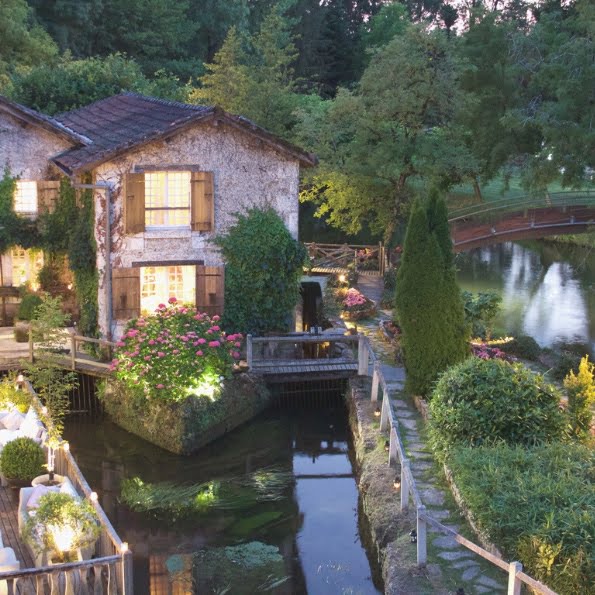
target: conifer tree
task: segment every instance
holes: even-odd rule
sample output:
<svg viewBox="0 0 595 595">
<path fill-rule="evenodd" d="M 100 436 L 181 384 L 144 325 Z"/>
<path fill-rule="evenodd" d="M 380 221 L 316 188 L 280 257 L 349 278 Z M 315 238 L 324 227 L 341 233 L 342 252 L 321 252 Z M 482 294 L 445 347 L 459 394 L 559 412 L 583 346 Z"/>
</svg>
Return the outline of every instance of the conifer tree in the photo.
<svg viewBox="0 0 595 595">
<path fill-rule="evenodd" d="M 439 374 L 451 365 L 463 360 L 468 353 L 465 329 L 463 308 L 452 265 L 452 247 L 447 252 L 442 220 L 447 213 L 441 204 L 442 200 L 433 196 L 426 207 L 418 200 L 412 209 L 405 240 L 403 257 L 397 278 L 397 286 L 395 304 L 399 323 L 403 332 L 402 343 L 407 374 L 406 388 L 412 393 L 426 395 Z"/>
</svg>

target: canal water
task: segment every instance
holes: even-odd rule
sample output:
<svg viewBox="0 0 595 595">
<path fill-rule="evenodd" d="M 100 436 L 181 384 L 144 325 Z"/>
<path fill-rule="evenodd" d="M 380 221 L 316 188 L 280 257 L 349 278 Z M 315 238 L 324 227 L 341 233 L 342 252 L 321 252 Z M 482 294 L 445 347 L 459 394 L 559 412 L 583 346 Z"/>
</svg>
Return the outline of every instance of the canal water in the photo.
<svg viewBox="0 0 595 595">
<path fill-rule="evenodd" d="M 512 335 L 524 334 L 532 336 L 542 347 L 549 347 L 558 342 L 580 342 L 595 347 L 595 249 L 548 242 L 535 242 L 525 243 L 506 243 L 478 249 L 457 255 L 458 282 L 461 288 L 471 291 L 497 291 L 503 298 L 501 313 L 496 321 L 496 328 Z"/>
<path fill-rule="evenodd" d="M 122 539 L 128 542 L 134 554 L 135 593 L 145 595 L 194 593 L 249 594 L 255 593 L 374 594 L 381 592 L 374 564 L 369 561 L 360 537 L 359 497 L 353 470 L 353 455 L 345 409 L 339 408 L 273 409 L 190 457 L 175 456 L 128 433 L 106 419 L 70 418 L 64 435 L 90 486 L 99 493 L 101 503 Z M 134 512 L 120 501 L 122 481 L 130 478 L 160 486 L 162 497 L 180 493 L 190 484 L 208 485 L 201 498 L 212 500 L 190 515 L 183 511 L 185 502 L 166 511 L 152 514 Z"/>
</svg>

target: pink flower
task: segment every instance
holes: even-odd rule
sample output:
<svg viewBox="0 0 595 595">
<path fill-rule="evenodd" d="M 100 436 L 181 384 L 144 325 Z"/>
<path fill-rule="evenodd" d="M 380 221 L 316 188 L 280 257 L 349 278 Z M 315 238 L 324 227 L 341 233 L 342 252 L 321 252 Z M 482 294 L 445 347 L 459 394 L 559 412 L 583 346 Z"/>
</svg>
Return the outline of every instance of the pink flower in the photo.
<svg viewBox="0 0 595 595">
<path fill-rule="evenodd" d="M 240 358 L 240 353 L 236 351 L 232 352 L 232 354 L 233 358 L 238 359 Z"/>
<path fill-rule="evenodd" d="M 216 321 L 220 320 L 220 316 L 218 315 L 214 315 L 212 318 L 213 321 Z"/>
<path fill-rule="evenodd" d="M 157 384 L 156 387 L 157 389 L 161 389 L 165 388 L 163 384 Z"/>
<path fill-rule="evenodd" d="M 181 352 L 177 349 L 174 349 L 173 352 L 173 354 L 178 354 Z"/>
<path fill-rule="evenodd" d="M 216 348 L 220 346 L 220 342 L 216 340 L 214 341 L 210 341 L 208 344 L 209 347 Z"/>
<path fill-rule="evenodd" d="M 241 343 L 240 342 L 236 342 L 235 341 L 234 346 L 238 348 L 241 347 Z"/>
<path fill-rule="evenodd" d="M 186 342 L 189 340 L 187 336 L 181 336 L 179 337 L 181 341 Z"/>
<path fill-rule="evenodd" d="M 206 339 L 205 339 L 201 337 L 197 341 L 198 344 L 202 344 L 201 345 L 206 343 L 207 342 Z"/>
<path fill-rule="evenodd" d="M 153 345 L 155 344 L 155 340 L 151 339 L 148 342 L 149 345 Z"/>
<path fill-rule="evenodd" d="M 220 327 L 216 325 L 214 326 L 212 326 L 210 330 L 214 332 L 220 330 Z"/>
<path fill-rule="evenodd" d="M 125 346 L 125 342 L 121 341 L 118 341 L 116 344 L 117 347 L 123 347 Z"/>
<path fill-rule="evenodd" d="M 144 359 L 145 361 L 149 361 L 151 360 L 151 356 L 149 355 L 145 356 Z"/>
<path fill-rule="evenodd" d="M 198 350 L 197 352 L 196 350 L 196 354 L 197 356 L 201 356 L 203 355 L 203 351 L 202 350 Z"/>
<path fill-rule="evenodd" d="M 160 303 L 157 308 L 157 311 L 161 310 L 166 309 L 166 305 L 162 303 Z"/>
<path fill-rule="evenodd" d="M 172 296 L 168 299 L 168 303 L 171 304 L 175 304 L 177 302 L 177 298 L 173 296 Z"/>
<path fill-rule="evenodd" d="M 159 351 L 157 354 L 159 358 L 165 357 L 166 354 L 163 352 Z"/>
</svg>

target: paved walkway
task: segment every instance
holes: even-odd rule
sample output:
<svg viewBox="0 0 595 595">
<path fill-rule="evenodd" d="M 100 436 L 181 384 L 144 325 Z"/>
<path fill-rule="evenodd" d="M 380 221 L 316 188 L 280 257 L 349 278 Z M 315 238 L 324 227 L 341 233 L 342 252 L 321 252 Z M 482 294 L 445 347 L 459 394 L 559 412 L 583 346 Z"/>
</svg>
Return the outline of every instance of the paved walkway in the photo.
<svg viewBox="0 0 595 595">
<path fill-rule="evenodd" d="M 391 311 L 380 310 L 375 318 L 358 322 L 358 330 L 369 337 L 375 354 L 382 361 L 381 368 L 389 386 L 390 400 L 399 424 L 399 430 L 411 463 L 411 467 L 421 499 L 430 514 L 446 526 L 473 539 L 473 535 L 453 500 L 440 468 L 436 462 L 426 442 L 423 430 L 425 423 L 409 397 L 404 393 L 405 369 L 394 363 L 393 349 L 379 332 L 379 321 L 391 319 Z M 453 592 L 462 587 L 465 594 L 503 594 L 507 592 L 506 579 L 502 571 L 449 537 L 429 527 L 428 546 L 428 569 L 441 574 L 445 588 Z M 377 301 L 382 294 L 382 277 L 359 277 L 357 287 L 368 297 Z"/>
</svg>

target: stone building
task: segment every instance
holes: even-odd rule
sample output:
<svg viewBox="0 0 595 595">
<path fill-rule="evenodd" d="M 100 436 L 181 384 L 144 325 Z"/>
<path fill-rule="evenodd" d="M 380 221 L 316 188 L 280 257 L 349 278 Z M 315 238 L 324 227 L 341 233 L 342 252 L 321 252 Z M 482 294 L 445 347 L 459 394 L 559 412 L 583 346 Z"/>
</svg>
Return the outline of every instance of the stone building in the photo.
<svg viewBox="0 0 595 595">
<path fill-rule="evenodd" d="M 234 223 L 234 214 L 255 206 L 273 206 L 295 238 L 298 232 L 298 187 L 300 166 L 314 166 L 315 157 L 271 134 L 245 118 L 224 112 L 220 108 L 181 104 L 126 92 L 51 118 L 0 97 L 0 167 L 9 166 L 11 174 L 19 177 L 14 208 L 29 217 L 45 206 L 51 208 L 59 178 L 66 175 L 76 183 L 90 176 L 95 198 L 95 232 L 99 278 L 99 326 L 104 337 L 117 337 L 127 320 L 153 308 L 173 295 L 213 314 L 223 309 L 224 262 L 211 239 Z M 4 286 L 24 280 L 14 275 L 13 254 L 3 254 Z"/>
</svg>

